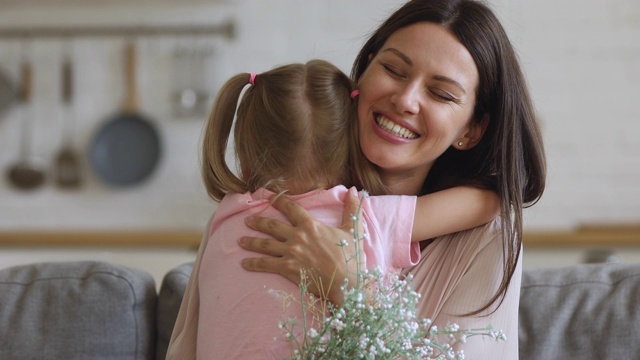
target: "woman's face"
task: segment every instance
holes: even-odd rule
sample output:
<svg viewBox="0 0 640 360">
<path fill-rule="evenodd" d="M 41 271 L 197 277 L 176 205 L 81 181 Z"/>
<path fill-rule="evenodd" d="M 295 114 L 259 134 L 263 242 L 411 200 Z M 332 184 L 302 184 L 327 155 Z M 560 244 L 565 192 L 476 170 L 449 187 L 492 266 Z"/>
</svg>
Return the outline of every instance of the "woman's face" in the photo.
<svg viewBox="0 0 640 360">
<path fill-rule="evenodd" d="M 383 180 L 394 194 L 415 194 L 419 192 L 426 177 L 434 162 L 451 145 L 462 150 L 473 145 L 473 141 L 465 144 L 468 135 L 476 135 L 476 126 L 471 121 L 475 103 L 478 81 L 478 72 L 474 61 L 467 49 L 448 30 L 434 23 L 420 22 L 398 30 L 389 38 L 377 54 L 371 58 L 368 67 L 362 75 L 358 83 L 360 91 L 358 108 L 359 132 L 362 151 L 369 160 L 380 167 Z M 458 141 L 464 141 L 460 147 Z"/>
</svg>

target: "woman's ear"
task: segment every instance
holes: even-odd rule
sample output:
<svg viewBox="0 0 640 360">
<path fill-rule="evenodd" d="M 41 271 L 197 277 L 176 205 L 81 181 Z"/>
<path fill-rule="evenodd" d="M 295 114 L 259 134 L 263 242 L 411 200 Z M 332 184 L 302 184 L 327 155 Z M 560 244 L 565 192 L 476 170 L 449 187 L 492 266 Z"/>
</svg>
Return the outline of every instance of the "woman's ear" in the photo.
<svg viewBox="0 0 640 360">
<path fill-rule="evenodd" d="M 468 150 L 476 146 L 482 138 L 488 126 L 490 120 L 488 114 L 484 114 L 480 121 L 470 121 L 462 135 L 457 139 L 453 145 L 456 149 L 461 150 Z"/>
</svg>

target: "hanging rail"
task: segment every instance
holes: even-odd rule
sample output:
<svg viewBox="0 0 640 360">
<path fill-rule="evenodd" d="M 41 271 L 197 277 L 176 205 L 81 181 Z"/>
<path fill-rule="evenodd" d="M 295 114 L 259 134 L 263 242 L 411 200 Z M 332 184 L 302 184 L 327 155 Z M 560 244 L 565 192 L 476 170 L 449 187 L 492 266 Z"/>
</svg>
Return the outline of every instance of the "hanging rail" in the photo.
<svg viewBox="0 0 640 360">
<path fill-rule="evenodd" d="M 174 36 L 201 36 L 210 35 L 222 36 L 232 39 L 235 35 L 235 25 L 233 21 L 229 21 L 225 23 L 216 25 L 159 25 L 151 26 L 141 25 L 131 26 L 127 25 L 117 26 L 39 26 L 4 28 L 0 27 L 0 38 L 8 39 L 55 38 L 104 37 L 110 37 L 117 36 L 121 37 L 134 36 L 165 36 L 169 35 Z"/>
</svg>

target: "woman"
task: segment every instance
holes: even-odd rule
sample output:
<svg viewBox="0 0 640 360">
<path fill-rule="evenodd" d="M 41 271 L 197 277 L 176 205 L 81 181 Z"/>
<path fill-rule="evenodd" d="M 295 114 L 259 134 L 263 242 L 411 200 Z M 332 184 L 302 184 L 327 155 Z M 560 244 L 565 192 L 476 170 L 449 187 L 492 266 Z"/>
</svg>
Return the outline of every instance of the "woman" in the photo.
<svg viewBox="0 0 640 360">
<path fill-rule="evenodd" d="M 304 64 L 298 63 L 282 65 L 260 74 L 241 73 L 230 78 L 220 89 L 208 120 L 203 139 L 202 170 L 205 186 L 211 198 L 219 202 L 209 233 L 209 241 L 190 277 L 198 279 L 200 304 L 196 346 L 198 359 L 282 359 L 291 355 L 291 341 L 278 324 L 285 319 L 301 319 L 305 314 L 301 306 L 283 306 L 284 299 L 273 294 L 299 294 L 299 286 L 276 274 L 254 275 L 241 268 L 241 260 L 251 255 L 237 245 L 241 236 L 262 236 L 245 225 L 245 218 L 251 215 L 285 218 L 270 205 L 271 194 L 285 194 L 291 197 L 311 215 L 326 224 L 340 225 L 345 197 L 358 195 L 355 187 L 347 189 L 353 182 L 352 177 L 378 176 L 354 144 L 358 143 L 356 128 L 357 90 L 349 77 L 332 64 L 322 60 L 312 60 Z M 404 268 L 416 265 L 420 252 L 419 240 L 444 234 L 432 230 L 453 227 L 450 233 L 473 228 L 491 221 L 497 216 L 499 201 L 496 192 L 472 187 L 457 187 L 422 196 L 369 196 L 362 200 L 361 216 L 363 222 L 361 230 L 369 235 L 361 244 L 367 269 L 377 267 L 386 273 L 398 274 Z M 233 130 L 235 162 L 229 163 L 227 144 Z M 416 211 L 433 220 L 429 222 L 413 222 Z M 306 311 L 307 324 L 315 323 L 312 311 Z M 370 184 L 360 184 L 364 188 L 385 191 Z M 238 174 L 231 170 L 231 163 L 243 170 Z M 465 204 L 452 210 L 451 203 Z M 387 212 L 402 215 L 387 217 Z"/>
<path fill-rule="evenodd" d="M 449 321 L 458 323 L 462 328 L 490 324 L 507 334 L 508 341 L 497 344 L 472 338 L 464 349 L 476 359 L 514 359 L 518 357 L 517 324 L 521 262 L 522 209 L 535 203 L 543 193 L 546 172 L 543 146 L 532 103 L 514 51 L 499 21 L 485 5 L 472 0 L 414 0 L 405 4 L 374 32 L 356 58 L 352 73 L 360 88 L 359 115 L 360 146 L 368 160 L 375 164 L 392 194 L 419 195 L 458 185 L 471 185 L 497 190 L 501 200 L 501 216 L 490 224 L 452 235 L 424 241 L 421 262 L 411 270 L 415 278 L 414 285 L 423 296 L 419 311 L 421 316 L 432 318 L 436 325 L 443 326 Z M 311 218 L 293 202 L 282 199 L 275 203 L 294 225 L 263 218 L 248 219 L 248 225 L 277 239 L 245 238 L 239 243 L 246 249 L 260 252 L 274 257 L 247 259 L 242 263 L 247 270 L 276 272 L 298 283 L 299 268 L 314 268 L 329 277 L 334 273 L 345 278 L 343 255 L 331 245 L 333 239 L 345 238 L 348 224 L 342 229 L 326 227 Z"/>
<path fill-rule="evenodd" d="M 521 267 L 522 207 L 536 202 L 544 191 L 545 168 L 543 145 L 526 85 L 515 55 L 503 29 L 492 12 L 485 6 L 473 0 L 416 0 L 407 3 L 392 15 L 369 39 L 357 57 L 352 74 L 360 89 L 358 125 L 361 148 L 368 160 L 376 166 L 390 193 L 401 195 L 420 195 L 459 185 L 471 185 L 495 190 L 500 195 L 502 214 L 492 223 L 467 231 L 423 241 L 422 261 L 412 271 L 416 288 L 423 296 L 419 308 L 419 315 L 433 319 L 435 324 L 441 326 L 452 320 L 462 327 L 484 326 L 489 323 L 507 333 L 508 341 L 499 343 L 470 338 L 464 349 L 476 359 L 517 359 L 517 313 Z M 313 219 L 293 202 L 281 197 L 275 204 L 289 219 L 292 225 L 265 218 L 247 218 L 247 225 L 276 238 L 244 238 L 239 242 L 242 247 L 272 256 L 244 260 L 243 265 L 247 270 L 278 273 L 298 283 L 300 268 L 312 268 L 325 277 L 346 277 L 344 255 L 334 239 L 348 238 L 349 214 L 354 213 L 354 203 L 349 204 L 345 210 L 345 227 L 337 228 L 328 227 Z M 193 324 L 197 326 L 198 290 L 190 285 L 175 327 L 168 358 L 190 358 Z M 332 294 L 331 300 L 340 303 L 339 294 Z"/>
</svg>

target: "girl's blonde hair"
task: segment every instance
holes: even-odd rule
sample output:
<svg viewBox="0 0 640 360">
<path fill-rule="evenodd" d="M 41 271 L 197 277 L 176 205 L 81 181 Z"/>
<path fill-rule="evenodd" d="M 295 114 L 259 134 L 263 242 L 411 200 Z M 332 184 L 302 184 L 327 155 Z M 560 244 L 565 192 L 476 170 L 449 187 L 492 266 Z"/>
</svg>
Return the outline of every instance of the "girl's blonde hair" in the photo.
<svg viewBox="0 0 640 360">
<path fill-rule="evenodd" d="M 240 193 L 253 192 L 262 187 L 277 193 L 283 192 L 300 193 L 341 184 L 367 187 L 367 182 L 372 182 L 377 190 L 382 184 L 372 166 L 361 153 L 357 137 L 356 104 L 349 96 L 355 87 L 350 78 L 332 64 L 322 60 L 313 60 L 303 64 L 292 64 L 281 66 L 257 75 L 254 84 L 248 88 L 238 103 L 241 92 L 250 81 L 250 74 L 244 73 L 234 76 L 223 85 L 213 106 L 204 134 L 202 168 L 204 182 L 209 196 L 218 201 L 229 192 Z M 229 168 L 226 158 L 226 152 L 235 117 L 234 131 L 235 153 L 240 177 Z"/>
</svg>

